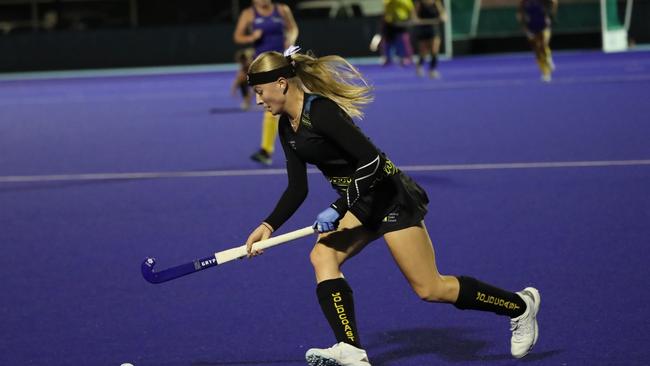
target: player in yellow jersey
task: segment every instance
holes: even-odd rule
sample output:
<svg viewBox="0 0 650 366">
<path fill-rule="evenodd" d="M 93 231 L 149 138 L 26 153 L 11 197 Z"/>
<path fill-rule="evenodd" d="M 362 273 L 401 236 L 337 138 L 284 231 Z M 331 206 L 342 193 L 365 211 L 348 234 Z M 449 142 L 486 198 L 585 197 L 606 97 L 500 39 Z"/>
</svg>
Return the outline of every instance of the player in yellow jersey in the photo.
<svg viewBox="0 0 650 366">
<path fill-rule="evenodd" d="M 382 42 L 384 58 L 384 66 L 392 63 L 393 52 L 399 57 L 401 65 L 411 65 L 413 52 L 407 27 L 405 23 L 410 20 L 416 19 L 415 8 L 412 0 L 384 0 L 384 13 L 382 25 Z"/>
</svg>

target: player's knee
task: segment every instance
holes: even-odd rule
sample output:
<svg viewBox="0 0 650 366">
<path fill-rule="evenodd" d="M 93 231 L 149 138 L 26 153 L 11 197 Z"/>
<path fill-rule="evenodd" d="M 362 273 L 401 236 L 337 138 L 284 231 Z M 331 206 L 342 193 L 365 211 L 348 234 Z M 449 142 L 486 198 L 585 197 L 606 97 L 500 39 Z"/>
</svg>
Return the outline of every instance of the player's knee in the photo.
<svg viewBox="0 0 650 366">
<path fill-rule="evenodd" d="M 413 289 L 419 298 L 424 301 L 429 302 L 450 302 L 450 292 L 444 285 L 443 281 L 437 281 L 432 283 L 417 285 L 413 285 Z"/>
<path fill-rule="evenodd" d="M 334 253 L 330 249 L 317 245 L 312 250 L 310 254 L 310 259 L 312 266 L 316 269 L 322 268 L 328 266 L 336 265 L 336 257 Z"/>
<path fill-rule="evenodd" d="M 441 302 L 442 298 L 441 293 L 433 289 L 423 287 L 421 288 L 414 288 L 414 290 L 419 298 L 424 301 L 429 302 Z"/>
</svg>

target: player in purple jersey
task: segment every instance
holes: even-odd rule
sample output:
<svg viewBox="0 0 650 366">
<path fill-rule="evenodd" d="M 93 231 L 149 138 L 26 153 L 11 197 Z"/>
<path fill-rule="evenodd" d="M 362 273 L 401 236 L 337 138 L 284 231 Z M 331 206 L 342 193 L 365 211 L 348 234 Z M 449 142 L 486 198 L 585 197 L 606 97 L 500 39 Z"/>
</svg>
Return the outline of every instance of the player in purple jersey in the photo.
<svg viewBox="0 0 650 366">
<path fill-rule="evenodd" d="M 551 82 L 551 74 L 555 68 L 549 45 L 551 36 L 551 18 L 556 16 L 558 4 L 556 0 L 520 0 L 517 15 L 517 19 L 521 25 L 526 35 L 533 50 L 538 64 L 542 74 L 542 80 L 546 82 Z"/>
<path fill-rule="evenodd" d="M 233 36 L 235 43 L 243 45 L 253 44 L 257 55 L 267 51 L 276 51 L 281 52 L 290 45 L 295 43 L 298 36 L 298 28 L 290 8 L 284 4 L 277 4 L 269 0 L 253 0 L 252 5 L 241 12 Z M 260 149 L 251 155 L 251 159 L 265 165 L 271 165 L 271 157 L 274 151 L 277 132 L 277 118 L 265 111 L 263 119 Z"/>
<path fill-rule="evenodd" d="M 315 218 L 314 229 L 320 233 L 310 255 L 317 283 L 316 294 L 323 313 L 333 332 L 337 342 L 332 348 L 310 348 L 305 355 L 309 366 L 370 366 L 370 362 L 361 342 L 357 326 L 352 289 L 341 271 L 341 266 L 375 240 L 383 237 L 393 258 L 417 295 L 424 301 L 449 303 L 458 308 L 492 312 L 509 318 L 512 332 L 511 354 L 519 359 L 529 352 L 537 340 L 538 333 L 536 317 L 540 304 L 539 290 L 528 287 L 516 293 L 501 289 L 467 276 L 442 275 L 438 270 L 433 247 L 424 222 L 429 200 L 424 190 L 388 158 L 362 131 L 352 119 L 363 116 L 362 107 L 372 101 L 371 89 L 357 69 L 339 56 L 316 57 L 297 53 L 294 46 L 283 53 L 267 52 L 257 57 L 249 67 L 248 80 L 256 95 L 256 103 L 279 117 L 279 134 L 285 156 L 288 181 L 287 187 L 271 213 L 249 236 L 246 243 L 250 257 L 260 253 L 253 249 L 253 243 L 267 238 L 295 213 L 307 197 L 308 189 L 307 164 L 314 165 L 330 182 L 337 198 Z M 291 302 L 287 311 L 291 313 Z"/>
</svg>

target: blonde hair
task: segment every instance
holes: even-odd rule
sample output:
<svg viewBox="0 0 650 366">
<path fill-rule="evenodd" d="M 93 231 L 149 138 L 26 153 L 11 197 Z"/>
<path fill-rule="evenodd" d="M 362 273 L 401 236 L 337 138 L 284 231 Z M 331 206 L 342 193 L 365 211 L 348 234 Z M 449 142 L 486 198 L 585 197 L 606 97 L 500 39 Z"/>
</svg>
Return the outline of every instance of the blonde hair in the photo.
<svg viewBox="0 0 650 366">
<path fill-rule="evenodd" d="M 363 118 L 362 108 L 373 100 L 372 93 L 372 88 L 358 70 L 343 58 L 336 55 L 320 57 L 316 57 L 311 54 L 295 54 L 291 55 L 294 65 L 298 83 L 305 92 L 319 94 L 332 100 L 352 118 Z M 288 65 L 289 61 L 280 53 L 273 51 L 260 54 L 251 64 L 249 68 L 249 73 L 267 72 Z"/>
</svg>

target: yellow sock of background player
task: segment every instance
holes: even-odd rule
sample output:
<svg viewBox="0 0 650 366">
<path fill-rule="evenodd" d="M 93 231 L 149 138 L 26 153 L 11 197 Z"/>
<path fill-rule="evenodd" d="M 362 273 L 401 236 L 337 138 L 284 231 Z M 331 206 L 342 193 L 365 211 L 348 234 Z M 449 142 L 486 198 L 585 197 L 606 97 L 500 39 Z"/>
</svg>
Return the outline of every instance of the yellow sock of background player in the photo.
<svg viewBox="0 0 650 366">
<path fill-rule="evenodd" d="M 261 144 L 260 150 L 251 155 L 251 159 L 266 165 L 270 165 L 272 163 L 271 156 L 274 153 L 275 141 L 277 134 L 278 124 L 277 117 L 273 116 L 269 111 L 264 112 L 262 129 Z"/>
<path fill-rule="evenodd" d="M 551 71 L 554 71 L 555 67 L 555 65 L 553 61 L 551 50 L 549 46 L 545 46 L 546 62 L 549 67 L 550 67 Z"/>
<path fill-rule="evenodd" d="M 269 155 L 273 154 L 275 145 L 275 140 L 277 135 L 278 127 L 278 118 L 274 116 L 269 112 L 264 112 L 262 135 L 261 146 Z"/>
<path fill-rule="evenodd" d="M 545 55 L 541 53 L 540 53 L 536 55 L 536 60 L 539 66 L 542 73 L 542 77 L 544 81 L 550 81 L 551 75 L 551 68 Z"/>
</svg>

